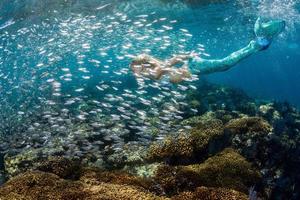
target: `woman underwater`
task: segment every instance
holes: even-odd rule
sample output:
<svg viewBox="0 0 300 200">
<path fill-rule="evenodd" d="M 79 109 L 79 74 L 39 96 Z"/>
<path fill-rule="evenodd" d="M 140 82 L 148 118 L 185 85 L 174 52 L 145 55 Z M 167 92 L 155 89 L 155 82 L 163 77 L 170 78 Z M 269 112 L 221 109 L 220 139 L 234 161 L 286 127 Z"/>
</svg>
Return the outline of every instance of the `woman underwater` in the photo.
<svg viewBox="0 0 300 200">
<path fill-rule="evenodd" d="M 146 77 L 155 80 L 161 80 L 164 76 L 168 76 L 171 83 L 179 83 L 185 80 L 189 80 L 192 74 L 209 74 L 217 72 L 227 71 L 239 62 L 245 58 L 259 51 L 267 49 L 270 45 L 273 39 L 277 36 L 284 30 L 285 26 L 285 22 L 281 20 L 273 20 L 266 22 L 262 22 L 261 18 L 258 18 L 254 26 L 254 30 L 256 37 L 255 39 L 251 40 L 249 44 L 245 47 L 237 51 L 232 53 L 226 57 L 221 59 L 203 59 L 199 57 L 194 53 L 187 55 L 178 55 L 170 59 L 163 61 L 146 54 L 142 54 L 135 57 L 131 63 L 130 67 L 134 74 L 138 77 Z M 188 65 L 189 61 L 192 61 L 197 66 L 192 68 Z M 179 64 L 183 64 L 180 68 L 175 66 Z"/>
</svg>

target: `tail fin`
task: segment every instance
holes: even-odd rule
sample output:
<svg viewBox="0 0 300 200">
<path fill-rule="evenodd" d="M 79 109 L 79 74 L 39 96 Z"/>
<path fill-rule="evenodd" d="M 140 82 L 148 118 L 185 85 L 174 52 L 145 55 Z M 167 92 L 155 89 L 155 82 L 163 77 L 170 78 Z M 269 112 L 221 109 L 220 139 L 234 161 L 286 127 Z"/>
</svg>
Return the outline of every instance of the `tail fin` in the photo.
<svg viewBox="0 0 300 200">
<path fill-rule="evenodd" d="M 256 36 L 259 37 L 267 38 L 267 39 L 271 40 L 278 35 L 284 30 L 285 26 L 285 21 L 281 20 L 272 20 L 265 22 L 264 23 L 260 16 L 256 21 L 255 25 L 254 26 L 254 31 Z"/>
</svg>

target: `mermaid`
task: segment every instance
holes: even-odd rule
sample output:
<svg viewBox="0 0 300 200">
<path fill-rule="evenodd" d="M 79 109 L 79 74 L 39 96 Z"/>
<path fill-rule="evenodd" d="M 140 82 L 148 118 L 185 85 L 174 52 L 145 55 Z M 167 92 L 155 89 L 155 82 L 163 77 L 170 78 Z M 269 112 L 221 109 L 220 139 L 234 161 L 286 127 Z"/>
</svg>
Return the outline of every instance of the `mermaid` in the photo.
<svg viewBox="0 0 300 200">
<path fill-rule="evenodd" d="M 237 51 L 232 53 L 224 58 L 220 59 L 206 59 L 200 58 L 197 54 L 193 52 L 188 55 L 177 55 L 170 59 L 165 60 L 165 61 L 158 59 L 146 54 L 142 54 L 135 57 L 131 63 L 131 69 L 136 77 L 146 77 L 155 80 L 161 80 L 164 76 L 168 76 L 171 83 L 179 83 L 185 80 L 189 80 L 193 74 L 211 74 L 211 73 L 227 71 L 234 66 L 239 62 L 244 59 L 255 53 L 260 51 L 265 50 L 269 47 L 274 38 L 280 34 L 284 30 L 285 26 L 285 22 L 281 20 L 274 20 L 263 22 L 261 18 L 258 18 L 256 22 L 254 27 L 255 39 L 251 40 L 249 44 L 245 47 Z M 189 67 L 189 61 L 192 61 L 196 67 Z M 178 64 L 181 67 L 177 67 Z"/>
</svg>

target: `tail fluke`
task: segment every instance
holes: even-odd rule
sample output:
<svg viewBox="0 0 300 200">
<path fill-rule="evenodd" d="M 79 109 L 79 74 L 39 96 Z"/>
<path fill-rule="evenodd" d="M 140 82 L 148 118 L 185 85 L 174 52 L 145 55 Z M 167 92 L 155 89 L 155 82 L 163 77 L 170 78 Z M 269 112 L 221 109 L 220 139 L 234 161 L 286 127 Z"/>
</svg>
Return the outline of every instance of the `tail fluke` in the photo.
<svg viewBox="0 0 300 200">
<path fill-rule="evenodd" d="M 285 21 L 281 20 L 272 20 L 264 22 L 263 21 L 260 17 L 256 20 L 256 22 L 254 28 L 255 35 L 258 37 L 262 37 L 267 39 L 270 40 L 277 36 L 282 32 L 284 31 L 285 27 Z"/>
</svg>

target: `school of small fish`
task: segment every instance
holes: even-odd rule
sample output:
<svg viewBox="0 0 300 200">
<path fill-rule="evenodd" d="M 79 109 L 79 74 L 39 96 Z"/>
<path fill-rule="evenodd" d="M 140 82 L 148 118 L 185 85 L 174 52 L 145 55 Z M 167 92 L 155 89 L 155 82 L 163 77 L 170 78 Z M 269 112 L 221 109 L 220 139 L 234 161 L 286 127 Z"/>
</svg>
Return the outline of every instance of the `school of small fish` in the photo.
<svg viewBox="0 0 300 200">
<path fill-rule="evenodd" d="M 0 39 L 0 136 L 4 138 L 9 137 L 24 138 L 20 141 L 7 139 L 6 142 L 1 142 L 0 148 L 5 149 L 15 145 L 21 147 L 28 145 L 25 141 L 34 139 L 40 141 L 29 145 L 53 146 L 53 137 L 59 135 L 63 143 L 67 143 L 70 152 L 76 152 L 79 156 L 81 151 L 72 147 L 72 143 L 83 135 L 93 136 L 93 145 L 108 145 L 115 150 L 120 150 L 126 142 L 136 140 L 142 143 L 146 143 L 154 139 L 162 140 L 164 136 L 181 128 L 177 122 L 183 121 L 185 112 L 197 114 L 197 110 L 190 107 L 186 99 L 187 93 L 198 89 L 194 83 L 199 78 L 194 75 L 190 81 L 176 85 L 171 85 L 167 80 L 155 81 L 144 78 L 137 78 L 132 75 L 129 65 L 133 57 L 143 52 L 164 59 L 169 58 L 176 54 L 182 54 L 190 52 L 193 35 L 186 29 L 176 26 L 178 20 L 159 15 L 155 12 L 130 16 L 123 11 L 113 10 L 104 16 L 101 12 L 110 7 L 110 3 L 98 6 L 96 15 L 86 15 L 74 13 L 65 15 L 54 12 L 50 15 L 43 16 L 37 19 L 30 19 L 30 24 L 25 20 L 15 20 L 7 27 L 1 26 Z M 204 45 L 196 44 L 200 53 L 205 56 Z M 81 148 L 89 150 L 95 147 L 87 145 Z M 153 130 L 158 130 L 154 135 Z"/>
</svg>

